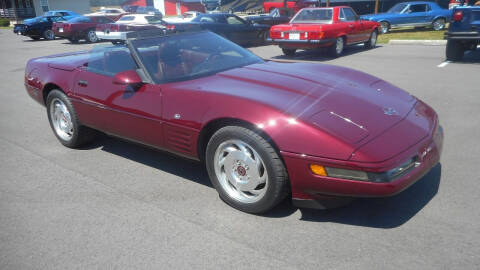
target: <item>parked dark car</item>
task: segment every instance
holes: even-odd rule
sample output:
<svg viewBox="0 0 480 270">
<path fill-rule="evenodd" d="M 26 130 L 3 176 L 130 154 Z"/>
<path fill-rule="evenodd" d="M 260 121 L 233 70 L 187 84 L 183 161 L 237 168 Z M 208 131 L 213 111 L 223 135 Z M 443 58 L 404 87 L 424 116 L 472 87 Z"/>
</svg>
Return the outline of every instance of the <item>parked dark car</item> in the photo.
<svg viewBox="0 0 480 270">
<path fill-rule="evenodd" d="M 83 39 L 90 43 L 98 42 L 98 38 L 95 33 L 96 26 L 99 24 L 114 23 L 113 19 L 103 16 L 81 16 L 69 20 L 65 22 L 54 22 L 52 29 L 55 35 L 55 36 L 62 37 L 68 39 L 71 43 L 76 43 L 80 40 Z"/>
<path fill-rule="evenodd" d="M 480 43 L 480 6 L 458 6 L 453 9 L 453 16 L 448 30 L 445 34 L 445 39 L 447 40 L 446 55 L 447 60 L 457 61 L 462 59 L 465 51 L 471 50 L 475 50 Z"/>
<path fill-rule="evenodd" d="M 227 13 L 213 13 L 211 14 L 201 14 L 194 18 L 191 22 L 185 23 L 177 23 L 176 26 L 181 25 L 198 25 L 200 29 L 208 30 L 218 34 L 240 45 L 254 45 L 263 44 L 266 40 L 268 38 L 270 26 L 269 25 L 257 24 L 247 21 L 233 14 Z"/>
<path fill-rule="evenodd" d="M 266 14 L 252 15 L 244 17 L 244 19 L 248 21 L 248 22 L 267 25 L 271 25 L 269 26 L 280 24 L 287 23 L 290 21 L 291 17 L 285 14 L 287 12 L 281 12 L 281 10 L 275 8 L 270 11 L 270 13 Z"/>
<path fill-rule="evenodd" d="M 15 24 L 13 31 L 15 34 L 27 36 L 34 40 L 38 40 L 41 38 L 48 40 L 53 40 L 55 37 L 54 33 L 52 30 L 52 26 L 54 22 L 65 21 L 65 18 L 60 16 L 40 16 L 29 20 L 23 24 Z"/>
</svg>

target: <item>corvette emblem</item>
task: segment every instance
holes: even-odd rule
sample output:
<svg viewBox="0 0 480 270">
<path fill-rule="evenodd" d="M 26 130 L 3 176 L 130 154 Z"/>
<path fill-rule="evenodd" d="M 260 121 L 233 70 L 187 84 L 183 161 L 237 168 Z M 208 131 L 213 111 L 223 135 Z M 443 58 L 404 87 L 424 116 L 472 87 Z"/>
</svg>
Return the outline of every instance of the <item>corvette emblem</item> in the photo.
<svg viewBox="0 0 480 270">
<path fill-rule="evenodd" d="M 398 112 L 394 109 L 390 107 L 388 108 L 384 108 L 383 110 L 385 115 L 390 115 L 390 116 L 394 115 L 398 115 Z"/>
</svg>

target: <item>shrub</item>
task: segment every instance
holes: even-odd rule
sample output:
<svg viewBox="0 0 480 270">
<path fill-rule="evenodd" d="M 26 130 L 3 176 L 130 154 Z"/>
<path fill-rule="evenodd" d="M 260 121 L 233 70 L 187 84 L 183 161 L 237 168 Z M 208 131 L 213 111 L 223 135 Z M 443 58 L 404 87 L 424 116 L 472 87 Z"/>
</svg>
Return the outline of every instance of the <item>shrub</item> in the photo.
<svg viewBox="0 0 480 270">
<path fill-rule="evenodd" d="M 10 26 L 10 21 L 8 19 L 4 18 L 0 18 L 0 26 L 2 27 L 6 27 Z"/>
</svg>

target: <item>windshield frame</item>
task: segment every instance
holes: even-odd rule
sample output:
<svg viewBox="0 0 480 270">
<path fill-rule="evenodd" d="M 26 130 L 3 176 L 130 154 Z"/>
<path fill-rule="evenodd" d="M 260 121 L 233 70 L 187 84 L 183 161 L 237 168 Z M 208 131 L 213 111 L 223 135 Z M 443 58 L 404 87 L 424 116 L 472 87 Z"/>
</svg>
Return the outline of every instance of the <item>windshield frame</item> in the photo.
<svg viewBox="0 0 480 270">
<path fill-rule="evenodd" d="M 148 79 L 150 84 L 159 85 L 169 83 L 177 82 L 188 81 L 200 78 L 208 77 L 224 71 L 231 70 L 237 68 L 259 63 L 263 63 L 266 61 L 254 54 L 250 51 L 228 40 L 224 41 L 229 43 L 241 51 L 256 57 L 254 59 L 254 60 L 225 68 L 213 70 L 209 72 L 205 72 L 187 76 L 172 78 L 173 79 L 156 80 L 153 75 L 143 62 L 142 58 L 141 53 L 137 48 L 134 43 L 138 41 L 152 39 L 167 39 L 172 37 L 192 35 L 199 35 L 208 33 L 219 36 L 211 31 L 204 31 L 188 32 L 184 32 L 161 36 L 145 37 L 140 37 L 131 39 L 127 39 L 126 44 L 130 51 L 133 58 Z"/>
</svg>

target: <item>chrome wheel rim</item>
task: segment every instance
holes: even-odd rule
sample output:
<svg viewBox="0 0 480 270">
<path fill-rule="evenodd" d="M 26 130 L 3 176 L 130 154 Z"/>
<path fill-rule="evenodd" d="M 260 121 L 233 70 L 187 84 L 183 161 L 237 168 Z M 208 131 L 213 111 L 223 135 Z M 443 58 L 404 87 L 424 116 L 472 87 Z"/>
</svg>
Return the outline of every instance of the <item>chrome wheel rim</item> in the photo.
<svg viewBox="0 0 480 270">
<path fill-rule="evenodd" d="M 339 37 L 341 38 L 337 38 L 336 43 L 336 47 L 335 47 L 337 55 L 340 55 L 342 53 L 344 45 L 343 42 L 343 38 Z"/>
<path fill-rule="evenodd" d="M 97 37 L 95 32 L 93 31 L 89 31 L 88 33 L 88 37 L 90 42 L 95 42 L 97 41 Z"/>
<path fill-rule="evenodd" d="M 253 203 L 259 201 L 265 196 L 268 185 L 268 173 L 265 165 L 259 154 L 248 144 L 240 140 L 228 140 L 219 145 L 215 153 L 214 160 L 214 167 L 217 179 L 218 179 L 222 189 L 232 198 L 243 203 Z"/>
<path fill-rule="evenodd" d="M 371 47 L 375 47 L 377 40 L 377 34 L 374 30 L 374 32 L 372 32 L 371 39 L 370 44 L 371 42 Z"/>
<path fill-rule="evenodd" d="M 67 107 L 64 102 L 57 98 L 55 98 L 50 104 L 49 113 L 50 111 L 50 118 L 55 132 L 62 140 L 69 141 L 72 137 L 74 133 L 74 129 L 70 113 Z"/>
<path fill-rule="evenodd" d="M 445 21 L 443 19 L 439 19 L 435 21 L 434 20 L 433 26 L 434 30 L 442 30 L 445 26 Z"/>
<path fill-rule="evenodd" d="M 382 22 L 380 23 L 381 29 L 381 33 L 384 34 L 388 32 L 388 23 L 384 22 Z"/>
</svg>

